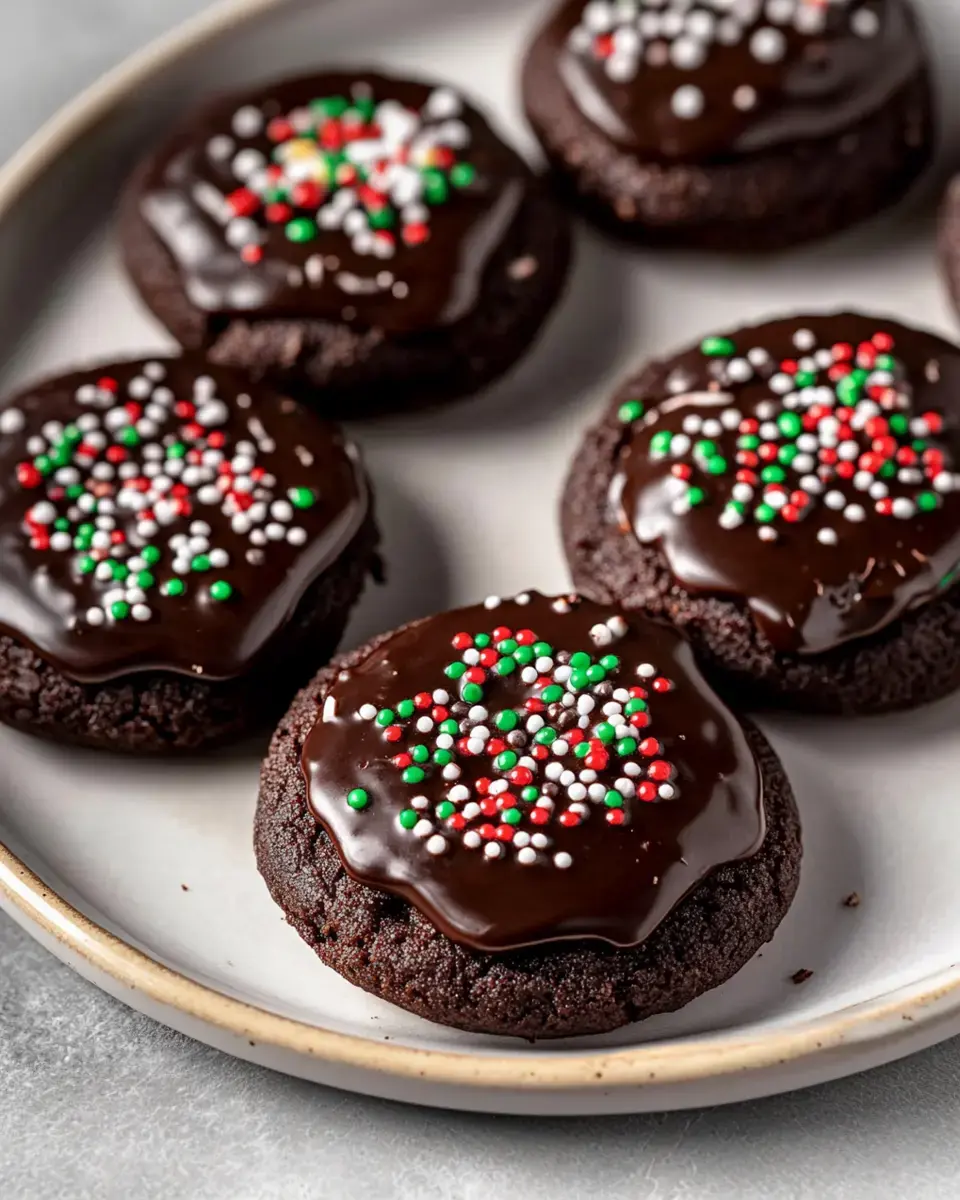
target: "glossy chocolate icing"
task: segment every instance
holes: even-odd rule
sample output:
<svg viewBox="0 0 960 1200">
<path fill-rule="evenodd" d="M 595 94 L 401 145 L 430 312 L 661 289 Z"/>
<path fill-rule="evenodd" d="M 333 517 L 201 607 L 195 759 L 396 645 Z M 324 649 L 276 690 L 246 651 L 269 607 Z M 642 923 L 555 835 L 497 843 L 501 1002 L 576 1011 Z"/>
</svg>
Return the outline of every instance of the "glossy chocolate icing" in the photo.
<svg viewBox="0 0 960 1200">
<path fill-rule="evenodd" d="M 599 1 L 572 0 L 559 8 L 542 35 L 551 45 L 569 93 L 586 117 L 619 145 L 650 161 L 710 163 L 841 133 L 875 112 L 922 70 L 924 56 L 914 20 L 904 0 L 841 0 L 827 4 L 817 0 L 699 0 L 695 4 L 679 0 Z"/>
<path fill-rule="evenodd" d="M 217 680 L 241 676 L 265 656 L 311 582 L 348 549 L 368 510 L 365 478 L 354 451 L 334 428 L 289 400 L 201 359 L 186 357 L 104 365 L 43 382 L 8 400 L 0 411 L 0 629 L 30 646 L 69 678 L 94 683 L 141 670 L 155 669 Z M 182 502 L 181 511 L 162 513 L 153 536 L 143 536 L 145 515 L 116 499 L 121 470 L 138 475 L 131 462 L 144 466 L 139 483 L 148 486 L 147 471 L 166 480 L 170 505 Z M 238 518 L 214 482 L 224 474 L 219 464 L 207 465 L 208 480 L 191 477 L 206 469 L 195 460 L 199 434 L 212 437 L 240 476 L 252 468 L 258 474 L 249 506 Z M 124 582 L 98 578 L 92 563 L 107 558 L 122 565 L 140 555 L 145 544 L 161 551 L 155 562 L 143 563 L 145 596 L 120 600 L 131 610 L 118 620 L 105 610 L 110 590 L 134 588 L 135 569 Z M 106 444 L 85 459 L 85 445 L 40 479 L 34 468 L 49 441 L 64 442 L 63 429 L 84 429 L 96 416 Z M 100 512 L 79 514 L 74 500 L 56 492 L 60 470 L 76 471 L 80 480 L 96 490 Z M 179 553 L 192 559 L 205 550 L 215 560 L 205 570 L 176 572 L 169 538 L 197 535 L 198 520 L 210 527 L 206 535 Z M 99 519 L 126 540 L 120 546 L 75 548 L 78 527 Z M 128 414 L 137 426 L 107 417 L 126 403 L 140 405 Z M 230 587 L 229 599 L 214 600 L 210 586 L 219 580 Z M 186 585 L 183 595 L 164 595 L 161 588 L 173 579 Z M 244 531 L 260 502 L 266 502 L 264 515 Z M 166 448 L 172 445 L 183 467 L 178 475 Z M 290 489 L 304 505 L 300 508 L 287 500 Z M 143 431 L 138 444 L 130 445 L 135 427 Z M 151 462 L 146 446 L 163 448 Z M 52 524 L 56 518 L 66 521 L 69 533 Z M 131 478 L 125 500 L 138 490 Z"/>
<path fill-rule="evenodd" d="M 251 92 L 222 98 L 192 116 L 153 159 L 141 184 L 140 211 L 178 266 L 188 301 L 210 315 L 211 322 L 236 316 L 320 319 L 398 334 L 427 331 L 455 323 L 476 305 L 486 267 L 518 214 L 530 174 L 518 156 L 497 137 L 482 116 L 448 89 L 366 73 L 328 74 L 277 82 Z M 444 130 L 458 162 L 475 167 L 475 178 L 466 186 L 450 187 L 444 203 L 429 202 L 429 241 L 408 246 L 398 234 L 400 203 L 394 206 L 396 220 L 387 232 L 396 240 L 393 256 L 357 252 L 353 238 L 339 228 L 321 228 L 307 241 L 291 241 L 286 232 L 290 220 L 307 219 L 319 225 L 317 200 L 291 208 L 288 220 L 269 224 L 262 206 L 244 219 L 253 223 L 262 258 L 252 263 L 241 258 L 244 226 L 234 221 L 226 198 L 254 180 L 249 156 L 269 164 L 287 150 L 268 135 L 269 122 L 292 114 L 306 123 L 300 147 L 307 159 L 326 118 L 310 117 L 310 103 L 331 96 L 394 102 L 393 121 L 410 120 L 396 106 L 428 114 L 431 131 Z M 345 195 L 328 184 L 327 198 Z"/>
<path fill-rule="evenodd" d="M 555 601 L 533 592 L 514 600 L 465 608 L 423 620 L 388 637 L 330 687 L 323 700 L 323 716 L 305 740 L 303 766 L 311 808 L 336 845 L 347 870 L 361 882 L 406 898 L 446 935 L 480 951 L 498 951 L 562 939 L 595 938 L 620 946 L 639 945 L 701 880 L 720 865 L 756 853 L 765 836 L 759 773 L 740 726 L 703 681 L 685 641 L 665 626 L 634 618 L 629 624 L 608 608 L 574 598 Z M 537 730 L 524 731 L 545 679 L 556 669 L 537 658 L 538 681 L 524 680 L 520 668 L 503 675 L 492 669 L 482 685 L 485 716 L 466 712 L 476 700 L 456 706 L 464 681 L 445 677 L 445 667 L 469 653 L 451 645 L 458 632 L 491 633 L 496 627 L 531 631 L 553 648 L 553 659 L 585 650 L 595 662 L 611 653 L 621 661 L 600 683 L 585 683 L 576 696 L 595 699 L 582 736 L 591 739 L 618 689 L 644 685 L 649 725 L 630 731 L 658 742 L 621 757 L 621 742 L 610 742 L 608 764 L 574 754 L 580 709 L 552 702 L 542 714 L 548 726 L 559 721 L 566 748 L 561 754 L 536 743 Z M 439 728 L 417 729 L 417 721 L 430 714 L 436 688 L 448 691 L 450 718 L 459 724 L 453 755 L 460 776 L 443 778 L 441 766 L 429 761 L 421 781 L 405 782 L 391 758 L 422 741 L 432 752 Z M 653 794 L 651 802 L 612 791 L 613 809 L 602 795 L 577 798 L 566 791 L 574 781 L 550 782 L 550 771 L 596 769 L 596 781 L 607 796 L 630 762 L 641 767 L 630 777 Z M 520 760 L 513 770 L 534 767 L 531 794 L 526 796 L 494 743 L 463 753 L 460 738 L 482 738 L 485 728 Z M 507 827 L 507 809 L 471 815 L 468 805 L 491 795 L 483 780 L 502 781 L 520 821 Z M 403 828 L 401 816 L 418 794 L 423 830 Z M 496 714 L 515 709 L 521 718 L 513 732 L 502 732 Z M 509 830 L 506 842 L 476 834 L 485 821 Z M 366 793 L 366 806 L 357 812 L 346 799 L 358 787 Z M 398 703 L 411 698 L 420 703 L 412 717 L 401 719 Z M 402 730 L 396 734 L 369 713 L 371 704 Z M 452 793 L 458 817 L 436 809 Z M 548 845 L 530 844 L 529 835 L 545 835 Z M 551 804 L 539 822 L 530 814 Z"/>
<path fill-rule="evenodd" d="M 846 314 L 789 318 L 726 335 L 735 346 L 734 358 L 708 356 L 698 347 L 651 367 L 624 389 L 619 401 L 641 400 L 647 415 L 625 427 L 611 493 L 610 516 L 642 542 L 659 544 L 677 581 L 688 591 L 727 594 L 747 603 L 760 629 L 779 651 L 813 655 L 877 631 L 939 593 L 960 561 L 960 476 L 955 475 L 960 413 L 960 350 L 941 339 L 883 318 Z M 916 465 L 896 465 L 897 476 L 858 474 L 862 466 L 877 466 L 859 456 L 881 449 L 883 430 L 863 427 L 839 441 L 855 442 L 857 475 L 844 479 L 815 452 L 816 466 L 782 464 L 788 496 L 817 470 L 823 483 L 795 523 L 783 518 L 786 508 L 761 527 L 752 517 L 761 501 L 759 490 L 746 503 L 745 520 L 723 515 L 737 485 L 736 470 L 751 465 L 737 460 L 740 431 L 737 420 L 710 437 L 729 469 L 718 476 L 696 464 L 691 455 L 650 457 L 654 438 L 665 431 L 695 443 L 702 433 L 683 434 L 685 419 L 715 420 L 732 409 L 745 418 L 755 418 L 758 404 L 769 406 L 768 423 L 785 414 L 811 414 L 811 405 L 827 402 L 826 418 L 841 408 L 827 370 L 817 368 L 805 391 L 788 388 L 788 409 L 777 391 L 782 360 L 809 367 L 804 358 L 845 342 L 855 348 L 879 334 L 893 338 L 890 390 L 880 389 L 879 417 L 900 413 L 912 422 L 931 411 L 944 425 L 934 436 L 913 425 L 897 441 L 908 458 L 916 445 Z M 683 487 L 671 472 L 693 465 L 690 483 L 706 492 L 705 502 L 686 511 L 673 511 Z M 898 472 L 922 469 L 931 454 L 943 456 L 941 477 L 903 480 Z M 859 487 L 872 479 L 890 488 L 886 498 Z M 745 364 L 760 351 L 770 356 L 753 371 Z M 880 508 L 896 503 L 894 514 L 885 515 Z"/>
</svg>

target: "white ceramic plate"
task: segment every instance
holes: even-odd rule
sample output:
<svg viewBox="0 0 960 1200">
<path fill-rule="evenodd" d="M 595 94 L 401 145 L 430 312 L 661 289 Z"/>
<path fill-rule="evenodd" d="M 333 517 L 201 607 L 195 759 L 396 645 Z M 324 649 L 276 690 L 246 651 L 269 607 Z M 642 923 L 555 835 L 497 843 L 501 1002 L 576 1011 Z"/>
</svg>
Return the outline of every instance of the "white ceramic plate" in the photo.
<svg viewBox="0 0 960 1200">
<path fill-rule="evenodd" d="M 184 1032 L 238 1055 L 307 1078 L 394 1098 L 474 1109 L 570 1114 L 660 1109 L 737 1100 L 822 1081 L 892 1059 L 960 1031 L 960 849 L 958 697 L 918 713 L 868 721 L 763 720 L 786 765 L 803 811 L 806 851 L 800 895 L 774 941 L 731 982 L 679 1012 L 608 1036 L 535 1046 L 446 1030 L 371 999 L 322 966 L 285 924 L 255 872 L 250 833 L 261 744 L 186 764 L 134 763 L 56 747 L 0 731 L 0 904 L 57 954 L 116 996 Z M 556 591 L 566 586 L 554 505 L 567 459 L 616 378 L 644 355 L 773 311 L 860 304 L 955 333 L 932 260 L 933 182 L 926 197 L 844 238 L 783 259 L 749 262 L 676 254 L 626 253 L 585 232 L 569 297 L 534 353 L 508 380 L 484 396 L 438 413 L 358 428 L 379 492 L 392 583 L 363 600 L 347 643 L 431 610 L 533 585 Z M 140 310 L 118 267 L 109 214 L 119 183 L 138 154 L 182 108 L 212 89 L 311 65 L 374 62 L 440 74 L 479 96 L 517 140 L 533 149 L 515 98 L 520 49 L 544 6 L 507 0 L 332 0 L 314 4 L 235 0 L 140 54 L 65 110 L 0 175 L 0 353 L 5 385 L 82 360 L 171 347 L 164 333 Z M 960 14 L 951 0 L 927 0 L 942 80 L 958 76 Z M 789 980 L 800 967 L 815 971 L 801 987 Z M 864 897 L 856 910 L 841 905 L 852 890 Z"/>
</svg>

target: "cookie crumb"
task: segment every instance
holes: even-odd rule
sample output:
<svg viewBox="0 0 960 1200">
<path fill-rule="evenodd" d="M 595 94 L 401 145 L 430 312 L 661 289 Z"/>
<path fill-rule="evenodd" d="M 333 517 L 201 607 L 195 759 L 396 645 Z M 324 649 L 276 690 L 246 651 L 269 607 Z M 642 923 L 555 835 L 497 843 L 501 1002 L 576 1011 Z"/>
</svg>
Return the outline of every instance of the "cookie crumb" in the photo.
<svg viewBox="0 0 960 1200">
<path fill-rule="evenodd" d="M 812 977 L 814 973 L 812 970 L 804 968 L 797 971 L 790 977 L 792 982 L 797 985 L 804 983 Z"/>
<path fill-rule="evenodd" d="M 181 883 L 180 887 L 181 887 L 182 891 L 187 892 L 190 890 L 187 884 Z"/>
<path fill-rule="evenodd" d="M 858 892 L 854 891 L 847 895 L 842 902 L 844 907 L 853 908 L 860 907 L 861 898 Z"/>
</svg>

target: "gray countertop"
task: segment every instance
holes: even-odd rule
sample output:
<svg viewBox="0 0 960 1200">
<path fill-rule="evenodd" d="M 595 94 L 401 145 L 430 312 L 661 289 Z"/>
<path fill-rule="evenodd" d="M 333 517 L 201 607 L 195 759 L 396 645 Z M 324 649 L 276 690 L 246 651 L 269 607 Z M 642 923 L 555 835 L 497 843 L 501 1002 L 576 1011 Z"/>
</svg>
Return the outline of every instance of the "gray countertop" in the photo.
<svg viewBox="0 0 960 1200">
<path fill-rule="evenodd" d="M 527 1200 L 596 1196 L 608 1200 L 666 1200 L 677 1195 L 702 1198 L 910 1196 L 914 1200 L 955 1194 L 960 1160 L 960 1039 L 864 1076 L 796 1094 L 726 1108 L 677 1114 L 568 1121 L 481 1117 L 422 1110 L 338 1093 L 254 1068 L 172 1033 L 103 995 L 44 952 L 6 918 L 0 915 L 0 1194 L 7 1200 L 29 1197 L 145 1197 L 314 1198 L 406 1200 L 483 1200 L 515 1193 Z M 4 69 L 0 76 L 0 158 L 5 158 L 56 108 L 126 53 L 206 4 L 200 0 L 2 0 L 0 14 Z"/>
</svg>

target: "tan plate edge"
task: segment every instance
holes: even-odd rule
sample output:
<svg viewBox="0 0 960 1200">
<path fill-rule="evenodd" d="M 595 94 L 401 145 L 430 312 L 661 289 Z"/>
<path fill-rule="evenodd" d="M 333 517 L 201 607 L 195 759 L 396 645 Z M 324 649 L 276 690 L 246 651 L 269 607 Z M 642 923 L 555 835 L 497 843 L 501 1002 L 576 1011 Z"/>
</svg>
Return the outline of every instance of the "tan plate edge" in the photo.
<svg viewBox="0 0 960 1200">
<path fill-rule="evenodd" d="M 596 1053 L 545 1053 L 540 1059 L 408 1048 L 325 1030 L 237 1001 L 170 969 L 103 929 L 61 898 L 0 841 L 0 892 L 31 922 L 69 948 L 97 970 L 162 1004 L 248 1041 L 368 1071 L 461 1086 L 535 1090 L 659 1086 L 769 1068 L 788 1062 L 825 1056 L 850 1042 L 893 1044 L 913 1037 L 920 1025 L 935 1025 L 955 1014 L 960 1005 L 960 970 L 956 965 L 908 994 L 900 991 L 784 1033 L 640 1047 Z M 91 129 L 116 102 L 182 54 L 208 42 L 227 29 L 278 7 L 287 0 L 224 0 L 135 53 L 61 109 L 0 169 L 0 220 L 64 147 Z"/>
</svg>

